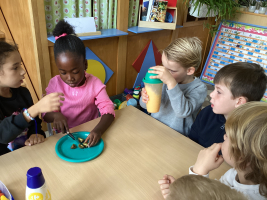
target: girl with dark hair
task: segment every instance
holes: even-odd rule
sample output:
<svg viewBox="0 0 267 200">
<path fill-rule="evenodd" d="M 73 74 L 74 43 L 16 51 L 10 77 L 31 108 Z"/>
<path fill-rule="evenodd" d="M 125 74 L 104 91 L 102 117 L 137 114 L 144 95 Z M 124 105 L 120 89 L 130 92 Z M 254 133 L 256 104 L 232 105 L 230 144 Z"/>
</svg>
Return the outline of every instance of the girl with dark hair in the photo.
<svg viewBox="0 0 267 200">
<path fill-rule="evenodd" d="M 21 147 L 26 146 L 24 145 L 31 146 L 43 142 L 45 137 L 45 134 L 41 126 L 42 122 L 38 116 L 41 112 L 50 112 L 54 110 L 58 110 L 62 104 L 59 102 L 64 100 L 62 93 L 53 93 L 45 97 L 34 105 L 29 91 L 26 87 L 21 87 L 24 78 L 25 72 L 21 65 L 21 58 L 16 45 L 12 45 L 6 42 L 0 41 L 0 156 L 11 151 L 7 147 L 11 141 L 10 149 L 14 150 Z"/>
<path fill-rule="evenodd" d="M 59 74 L 51 79 L 45 93 L 49 94 L 55 91 L 60 91 L 64 93 L 65 99 L 64 105 L 61 108 L 60 112 L 43 113 L 43 118 L 46 122 L 53 123 L 55 129 L 60 131 L 63 133 L 69 132 L 69 128 L 75 127 L 98 117 L 98 109 L 101 115 L 101 120 L 91 132 L 84 142 L 89 142 L 89 146 L 93 146 L 97 144 L 102 135 L 111 124 L 114 119 L 115 114 L 114 110 L 114 106 L 112 102 L 109 98 L 105 89 L 106 87 L 98 78 L 90 74 L 86 73 L 87 65 L 87 61 L 85 57 L 85 47 L 81 39 L 76 36 L 73 27 L 62 19 L 56 26 L 53 32 L 56 40 L 54 47 L 54 53 L 55 61 L 59 71 Z"/>
</svg>

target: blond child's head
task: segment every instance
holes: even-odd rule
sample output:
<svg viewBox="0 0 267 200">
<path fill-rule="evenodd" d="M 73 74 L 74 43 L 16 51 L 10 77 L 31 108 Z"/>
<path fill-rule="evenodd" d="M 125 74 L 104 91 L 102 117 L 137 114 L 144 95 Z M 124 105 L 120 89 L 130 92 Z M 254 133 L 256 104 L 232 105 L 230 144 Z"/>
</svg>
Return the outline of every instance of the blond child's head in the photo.
<svg viewBox="0 0 267 200">
<path fill-rule="evenodd" d="M 170 186 L 170 194 L 168 195 L 166 200 L 207 200 L 242 200 L 247 200 L 243 194 L 227 186 L 216 180 L 214 180 L 198 175 L 187 175 L 180 178 L 173 182 Z"/>
<path fill-rule="evenodd" d="M 237 107 L 247 102 L 252 101 L 258 101 L 262 98 L 264 93 L 266 89 L 267 78 L 265 74 L 264 69 L 259 65 L 254 63 L 240 62 L 235 63 L 231 64 L 225 66 L 219 70 L 214 79 L 215 89 L 210 95 L 211 99 L 211 104 L 214 113 L 218 114 L 222 114 L 226 117 Z"/>
<path fill-rule="evenodd" d="M 178 83 L 183 83 L 185 79 L 189 76 L 193 76 L 194 73 L 201 63 L 201 59 L 202 47 L 201 41 L 198 38 L 194 37 L 192 38 L 179 38 L 174 41 L 166 47 L 163 51 L 162 58 L 162 62 L 163 66 L 167 68 L 174 78 Z"/>
<path fill-rule="evenodd" d="M 236 169 L 242 171 L 246 173 L 244 177 L 246 180 L 251 182 L 255 184 L 260 184 L 260 194 L 267 197 L 267 190 L 266 192 L 267 184 L 267 103 L 263 102 L 250 102 L 238 107 L 238 108 L 233 111 L 227 120 L 225 126 L 226 135 L 225 136 L 225 140 L 222 146 L 222 154 L 225 161 Z"/>
</svg>

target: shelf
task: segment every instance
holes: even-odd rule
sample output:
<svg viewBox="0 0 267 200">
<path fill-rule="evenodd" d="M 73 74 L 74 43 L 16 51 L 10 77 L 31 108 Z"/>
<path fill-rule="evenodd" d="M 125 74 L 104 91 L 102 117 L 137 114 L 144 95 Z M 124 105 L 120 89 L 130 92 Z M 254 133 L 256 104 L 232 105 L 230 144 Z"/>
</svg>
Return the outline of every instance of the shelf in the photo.
<svg viewBox="0 0 267 200">
<path fill-rule="evenodd" d="M 263 14 L 255 13 L 245 11 L 241 11 L 240 13 L 245 14 L 254 15 L 263 17 L 267 17 L 267 15 Z"/>
<path fill-rule="evenodd" d="M 162 29 L 150 28 L 135 26 L 133 27 L 128 28 L 128 31 L 131 32 L 138 34 L 141 33 L 150 32 L 157 31 L 166 30 L 170 30 L 168 29 Z M 178 28 L 182 28 L 183 26 L 178 25 L 177 24 L 176 29 Z"/>
<path fill-rule="evenodd" d="M 128 33 L 121 31 L 117 29 L 102 29 L 104 30 L 99 30 L 101 31 L 101 35 L 96 35 L 86 36 L 78 37 L 82 40 L 88 40 L 104 38 L 111 37 L 116 37 L 126 35 L 128 35 Z M 47 39 L 52 42 L 55 43 L 55 37 L 50 35 Z"/>
</svg>

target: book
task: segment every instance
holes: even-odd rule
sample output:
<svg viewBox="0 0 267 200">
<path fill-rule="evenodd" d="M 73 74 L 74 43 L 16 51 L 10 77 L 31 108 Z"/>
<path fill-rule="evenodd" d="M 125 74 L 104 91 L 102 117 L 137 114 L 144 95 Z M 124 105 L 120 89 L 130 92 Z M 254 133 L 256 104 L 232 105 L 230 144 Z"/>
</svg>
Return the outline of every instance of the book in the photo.
<svg viewBox="0 0 267 200">
<path fill-rule="evenodd" d="M 151 11 L 149 21 L 156 22 L 165 22 L 165 20 L 167 8 L 168 1 L 158 1 L 156 0 L 154 3 L 153 7 Z"/>
<path fill-rule="evenodd" d="M 141 16 L 141 21 L 146 21 L 147 15 L 148 10 L 149 0 L 144 0 L 142 4 L 142 9 L 141 13 L 142 11 Z"/>
<path fill-rule="evenodd" d="M 156 0 L 149 0 L 148 8 L 147 13 L 146 21 L 150 21 L 150 17 L 151 11 L 153 7 L 155 1 L 158 1 Z"/>
</svg>

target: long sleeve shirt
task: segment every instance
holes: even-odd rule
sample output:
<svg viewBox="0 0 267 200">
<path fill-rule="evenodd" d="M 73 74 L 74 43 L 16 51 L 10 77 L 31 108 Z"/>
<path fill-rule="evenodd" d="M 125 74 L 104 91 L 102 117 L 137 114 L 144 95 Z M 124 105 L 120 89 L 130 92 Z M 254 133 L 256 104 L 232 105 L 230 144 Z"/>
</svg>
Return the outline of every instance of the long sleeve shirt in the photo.
<svg viewBox="0 0 267 200">
<path fill-rule="evenodd" d="M 207 90 L 206 85 L 197 78 L 195 78 L 192 82 L 185 84 L 177 84 L 173 89 L 169 90 L 168 89 L 166 84 L 163 84 L 161 102 L 160 108 L 159 112 L 150 114 L 151 116 L 165 124 L 175 130 L 187 136 L 189 133 L 192 125 L 207 95 Z M 142 102 L 142 96 L 140 102 L 141 107 L 146 108 L 146 104 Z"/>
<path fill-rule="evenodd" d="M 27 137 L 29 138 L 31 135 L 36 133 L 34 120 L 29 123 L 24 119 L 22 112 L 23 108 L 28 108 L 32 106 L 33 102 L 30 93 L 28 89 L 23 87 L 17 88 L 11 88 L 12 93 L 12 97 L 8 98 L 0 97 L 0 155 L 1 155 L 10 151 L 7 148 L 8 143 L 14 140 L 18 136 L 27 128 Z M 45 137 L 45 133 L 42 129 L 41 124 L 42 123 L 41 119 L 37 116 L 36 118 L 37 126 L 37 132 Z"/>
<path fill-rule="evenodd" d="M 101 80 L 91 74 L 85 73 L 86 78 L 85 82 L 82 86 L 76 87 L 71 87 L 62 80 L 59 75 L 56 76 L 51 79 L 47 88 L 46 89 L 46 93 L 49 94 L 55 92 L 60 92 L 64 94 L 65 99 L 61 108 L 60 112 L 67 118 L 67 122 L 69 127 L 70 128 L 74 127 L 99 117 L 98 113 L 98 109 L 101 115 L 107 114 L 111 114 L 115 116 L 114 106 L 112 102 L 109 98 L 105 89 L 106 87 L 101 81 Z M 41 115 L 44 117 L 45 113 Z"/>
</svg>

